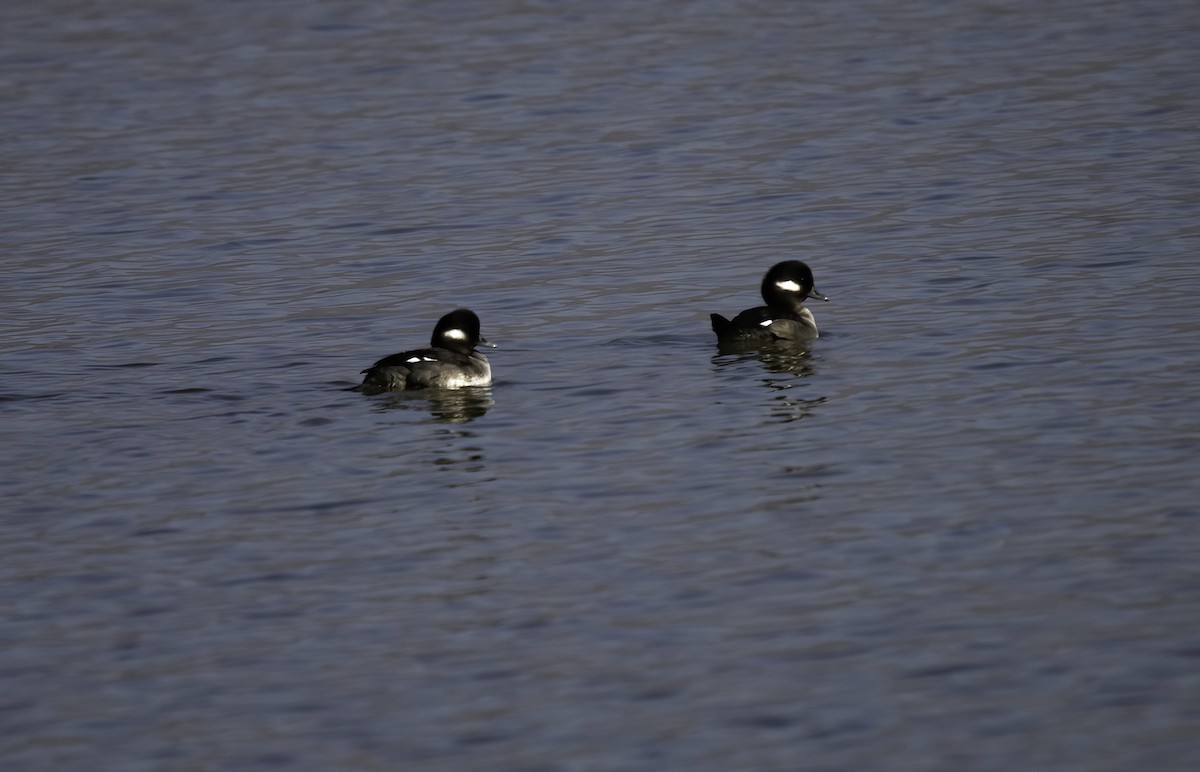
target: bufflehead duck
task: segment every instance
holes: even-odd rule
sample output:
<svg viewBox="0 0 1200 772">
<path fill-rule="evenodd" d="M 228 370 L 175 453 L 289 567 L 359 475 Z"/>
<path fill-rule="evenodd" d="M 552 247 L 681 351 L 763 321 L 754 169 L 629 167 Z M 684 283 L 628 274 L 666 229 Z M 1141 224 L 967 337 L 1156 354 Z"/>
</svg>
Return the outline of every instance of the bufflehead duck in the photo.
<svg viewBox="0 0 1200 772">
<path fill-rule="evenodd" d="M 426 388 L 452 388 L 491 385 L 491 369 L 487 357 L 474 349 L 477 345 L 495 347 L 480 335 L 480 320 L 474 312 L 466 309 L 458 309 L 441 317 L 432 333 L 430 347 L 391 355 L 380 360 L 371 367 L 362 371 L 365 375 L 363 383 L 356 389 L 366 394 Z"/>
<path fill-rule="evenodd" d="M 818 338 L 818 331 L 813 313 L 802 304 L 807 297 L 828 301 L 827 297 L 815 290 L 812 271 L 804 262 L 792 260 L 778 263 L 766 273 L 761 286 L 761 292 L 766 305 L 745 310 L 729 321 L 719 314 L 711 314 L 712 327 L 720 342 L 743 342 L 763 344 L 775 341 L 803 341 Z"/>
</svg>

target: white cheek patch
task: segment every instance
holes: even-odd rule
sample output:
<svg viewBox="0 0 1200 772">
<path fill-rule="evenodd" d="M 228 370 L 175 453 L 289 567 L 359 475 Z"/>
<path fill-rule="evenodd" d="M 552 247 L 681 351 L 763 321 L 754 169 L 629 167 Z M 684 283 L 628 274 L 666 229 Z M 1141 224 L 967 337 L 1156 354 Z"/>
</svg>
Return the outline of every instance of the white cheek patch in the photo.
<svg viewBox="0 0 1200 772">
<path fill-rule="evenodd" d="M 448 329 L 442 333 L 443 336 L 450 339 L 464 341 L 468 339 L 466 333 L 459 329 Z"/>
<path fill-rule="evenodd" d="M 800 291 L 800 286 L 795 282 L 791 280 L 787 280 L 783 281 L 775 282 L 775 286 L 786 291 L 796 292 Z"/>
<path fill-rule="evenodd" d="M 772 319 L 767 319 L 760 322 L 760 326 L 767 327 L 772 325 L 774 320 Z"/>
</svg>

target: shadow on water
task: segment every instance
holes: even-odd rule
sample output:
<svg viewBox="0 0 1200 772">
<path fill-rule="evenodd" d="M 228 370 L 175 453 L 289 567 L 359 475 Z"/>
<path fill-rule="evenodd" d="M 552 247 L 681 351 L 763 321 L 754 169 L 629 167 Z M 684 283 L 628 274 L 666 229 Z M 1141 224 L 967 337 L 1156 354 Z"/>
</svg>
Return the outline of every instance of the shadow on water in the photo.
<svg viewBox="0 0 1200 772">
<path fill-rule="evenodd" d="M 491 387 L 469 387 L 458 389 L 434 389 L 406 392 L 390 392 L 367 397 L 375 402 L 374 408 L 379 411 L 396 410 L 427 410 L 435 421 L 456 424 L 468 423 L 483 416 L 494 404 Z"/>
</svg>

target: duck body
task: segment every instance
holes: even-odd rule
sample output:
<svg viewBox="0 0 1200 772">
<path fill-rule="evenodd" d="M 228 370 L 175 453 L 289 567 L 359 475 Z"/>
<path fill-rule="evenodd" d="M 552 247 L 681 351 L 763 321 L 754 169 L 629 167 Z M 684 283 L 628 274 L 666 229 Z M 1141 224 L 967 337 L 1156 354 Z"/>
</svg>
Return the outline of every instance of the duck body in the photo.
<svg viewBox="0 0 1200 772">
<path fill-rule="evenodd" d="M 775 265 L 766 273 L 761 286 L 761 293 L 766 305 L 743 310 L 731 320 L 715 313 L 710 315 L 713 330 L 720 343 L 734 343 L 765 344 L 775 342 L 801 342 L 816 339 L 819 335 L 814 315 L 804 304 L 804 299 L 813 298 L 827 301 L 828 297 L 816 291 L 811 269 L 802 261 L 785 261 Z"/>
<path fill-rule="evenodd" d="M 363 371 L 364 380 L 357 390 L 367 394 L 432 388 L 447 389 L 490 385 L 492 381 L 491 365 L 485 355 L 475 350 L 477 346 L 495 347 L 480 335 L 480 323 L 477 315 L 468 309 L 457 309 L 441 318 L 434 329 L 429 347 L 402 352 L 385 357 Z"/>
</svg>

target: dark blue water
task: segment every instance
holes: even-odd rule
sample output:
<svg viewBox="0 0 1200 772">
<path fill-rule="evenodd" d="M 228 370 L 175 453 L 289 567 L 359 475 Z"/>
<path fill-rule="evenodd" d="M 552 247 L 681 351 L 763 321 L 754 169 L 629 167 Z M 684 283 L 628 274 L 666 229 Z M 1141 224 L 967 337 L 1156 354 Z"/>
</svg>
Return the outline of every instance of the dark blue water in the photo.
<svg viewBox="0 0 1200 772">
<path fill-rule="evenodd" d="M 3 6 L 0 339 L 0 763 L 13 769 L 296 768 L 577 769 L 1194 769 L 1200 762 L 1199 390 L 1200 194 L 1200 11 L 1192 2 L 980 5 L 875 2 L 106 4 L 66 1 Z M 344 391 L 378 357 L 425 343 L 438 316 L 465 304 L 481 314 L 497 379 L 493 387 L 448 394 L 365 397 Z M 706 317 L 755 305 L 762 272 L 780 259 L 806 259 L 831 302 L 814 307 L 823 335 L 807 352 L 719 352 Z"/>
</svg>

